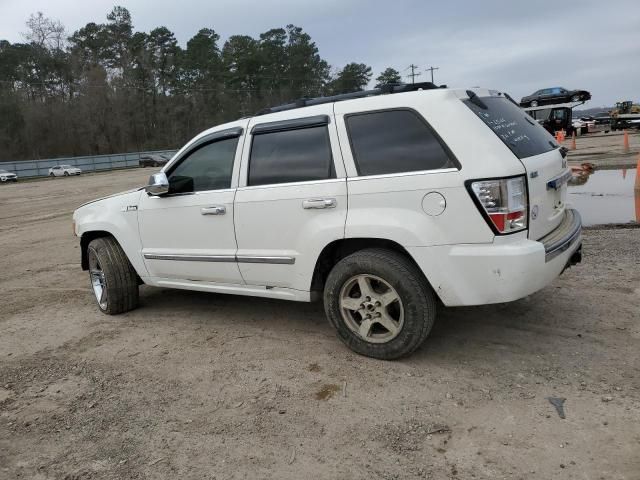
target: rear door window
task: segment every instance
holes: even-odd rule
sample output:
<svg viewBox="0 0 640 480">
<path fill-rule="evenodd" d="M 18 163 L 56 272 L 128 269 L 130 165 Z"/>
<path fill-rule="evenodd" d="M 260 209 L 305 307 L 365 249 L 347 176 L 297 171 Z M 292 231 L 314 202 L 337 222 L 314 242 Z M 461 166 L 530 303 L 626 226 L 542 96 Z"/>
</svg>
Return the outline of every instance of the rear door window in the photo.
<svg viewBox="0 0 640 480">
<path fill-rule="evenodd" d="M 324 180 L 336 177 L 327 125 L 313 127 L 254 134 L 252 144 L 249 163 L 248 184 L 250 186 L 308 181 Z"/>
<path fill-rule="evenodd" d="M 541 154 L 553 150 L 558 146 L 550 134 L 520 108 L 504 97 L 476 97 L 479 101 L 473 103 L 470 99 L 463 101 L 494 133 L 519 159 Z"/>
<path fill-rule="evenodd" d="M 388 111 L 370 112 L 347 115 L 345 119 L 356 167 L 359 175 L 364 176 L 440 169 L 457 167 L 453 160 L 453 156 L 423 119 L 412 110 L 386 110 Z"/>
</svg>

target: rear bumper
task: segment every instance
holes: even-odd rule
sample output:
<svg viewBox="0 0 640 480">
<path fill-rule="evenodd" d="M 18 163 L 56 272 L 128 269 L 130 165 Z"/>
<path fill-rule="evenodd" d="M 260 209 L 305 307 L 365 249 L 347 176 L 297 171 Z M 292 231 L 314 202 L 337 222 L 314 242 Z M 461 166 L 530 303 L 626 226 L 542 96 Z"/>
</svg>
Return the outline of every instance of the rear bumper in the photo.
<svg viewBox="0 0 640 480">
<path fill-rule="evenodd" d="M 545 261 L 548 262 L 572 247 L 580 239 L 582 227 L 581 218 L 577 210 L 567 209 L 562 223 L 553 231 L 538 241 L 545 247 Z"/>
<path fill-rule="evenodd" d="M 539 241 L 531 240 L 523 237 L 515 238 L 503 237 L 491 244 L 482 244 L 408 248 L 409 252 L 420 266 L 443 303 L 448 306 L 465 306 L 509 302 L 525 297 L 547 286 L 569 266 L 581 260 L 581 222 L 579 214 L 573 210 L 567 210 L 564 220 L 558 228 Z"/>
</svg>

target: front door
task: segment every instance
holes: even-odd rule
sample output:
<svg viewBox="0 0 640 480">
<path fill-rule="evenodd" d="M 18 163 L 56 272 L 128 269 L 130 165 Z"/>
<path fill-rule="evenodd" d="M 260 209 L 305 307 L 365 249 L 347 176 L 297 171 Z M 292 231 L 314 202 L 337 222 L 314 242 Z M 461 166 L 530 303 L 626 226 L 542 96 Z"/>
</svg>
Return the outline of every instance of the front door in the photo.
<svg viewBox="0 0 640 480">
<path fill-rule="evenodd" d="M 143 194 L 139 209 L 139 224 L 143 257 L 150 276 L 164 279 L 202 281 L 231 284 L 243 284 L 235 257 L 237 248 L 234 230 L 234 205 L 235 185 L 239 160 L 242 129 L 237 127 L 212 134 L 197 140 L 166 171 L 170 186 L 169 194 L 158 197 Z"/>
</svg>

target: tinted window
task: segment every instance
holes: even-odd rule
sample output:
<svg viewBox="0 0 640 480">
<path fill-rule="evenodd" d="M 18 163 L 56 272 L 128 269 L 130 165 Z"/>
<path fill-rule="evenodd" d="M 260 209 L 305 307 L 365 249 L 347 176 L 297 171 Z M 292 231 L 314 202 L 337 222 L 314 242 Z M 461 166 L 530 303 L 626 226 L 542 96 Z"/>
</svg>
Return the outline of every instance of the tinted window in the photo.
<svg viewBox="0 0 640 480">
<path fill-rule="evenodd" d="M 233 165 L 238 139 L 237 137 L 206 144 L 188 153 L 172 171 L 169 176 L 170 193 L 186 193 L 230 188 Z"/>
<path fill-rule="evenodd" d="M 455 167 L 444 148 L 427 125 L 416 113 L 405 109 L 352 115 L 346 116 L 346 123 L 358 173 L 363 176 L 428 170 Z"/>
<path fill-rule="evenodd" d="M 563 120 L 567 118 L 567 111 L 564 109 L 554 109 L 553 112 L 553 119 L 558 120 Z"/>
<path fill-rule="evenodd" d="M 536 120 L 545 120 L 549 118 L 551 111 L 551 109 L 543 109 L 539 110 L 530 110 L 526 113 Z"/>
<path fill-rule="evenodd" d="M 464 102 L 500 139 L 519 159 L 545 153 L 558 147 L 551 135 L 520 108 L 504 97 L 481 97 L 481 106 L 467 99 Z"/>
<path fill-rule="evenodd" d="M 253 138 L 249 164 L 248 185 L 261 185 L 304 181 L 321 180 L 335 177 L 327 126 L 318 127 L 254 134 Z"/>
</svg>

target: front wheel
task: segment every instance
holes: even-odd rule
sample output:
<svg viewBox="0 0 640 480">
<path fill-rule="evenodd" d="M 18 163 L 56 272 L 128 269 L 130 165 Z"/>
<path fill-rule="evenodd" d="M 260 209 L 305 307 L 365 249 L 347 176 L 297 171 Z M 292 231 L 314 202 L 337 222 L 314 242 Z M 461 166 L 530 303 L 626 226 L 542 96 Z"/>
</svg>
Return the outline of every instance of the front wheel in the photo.
<svg viewBox="0 0 640 480">
<path fill-rule="evenodd" d="M 409 258 L 397 252 L 381 249 L 365 249 L 348 256 L 335 265 L 328 277 L 324 292 L 324 302 L 326 315 L 336 330 L 338 337 L 350 348 L 357 353 L 374 358 L 389 360 L 408 355 L 420 346 L 427 337 L 434 323 L 436 312 L 436 302 L 434 294 L 420 270 Z"/>
<path fill-rule="evenodd" d="M 137 307 L 139 298 L 139 292 L 136 272 L 118 243 L 113 237 L 103 237 L 91 241 L 88 246 L 88 257 L 90 281 L 99 308 L 103 313 L 112 315 L 126 312 Z"/>
<path fill-rule="evenodd" d="M 49 175 L 50 177 L 54 177 L 55 176 L 53 172 L 50 172 Z"/>
<path fill-rule="evenodd" d="M 537 107 L 538 105 L 538 101 L 534 101 L 536 100 L 532 101 L 531 100 L 530 106 L 533 107 Z"/>
<path fill-rule="evenodd" d="M 580 101 L 580 97 L 579 95 L 575 95 L 571 97 L 571 102 L 578 102 Z"/>
<path fill-rule="evenodd" d="M 69 173 L 65 171 L 64 174 L 64 176 L 67 176 L 68 178 L 69 174 Z"/>
</svg>

